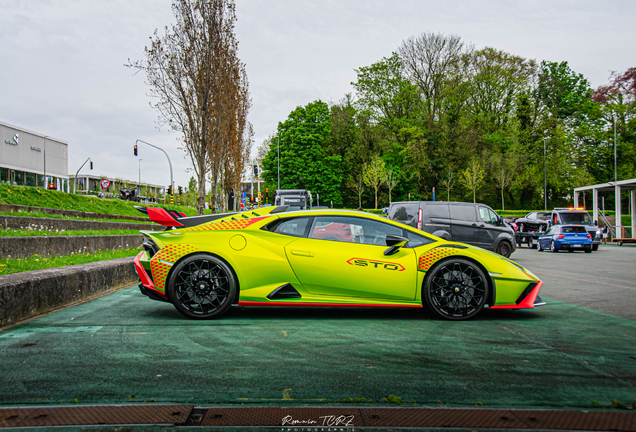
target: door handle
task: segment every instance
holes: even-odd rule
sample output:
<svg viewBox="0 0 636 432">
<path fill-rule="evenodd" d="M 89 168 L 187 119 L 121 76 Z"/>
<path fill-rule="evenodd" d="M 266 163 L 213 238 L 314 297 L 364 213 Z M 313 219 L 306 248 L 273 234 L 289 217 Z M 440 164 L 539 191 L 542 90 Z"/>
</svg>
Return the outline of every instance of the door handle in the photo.
<svg viewBox="0 0 636 432">
<path fill-rule="evenodd" d="M 307 257 L 314 257 L 314 253 L 306 250 L 291 249 L 293 250 L 290 251 L 292 255 Z"/>
</svg>

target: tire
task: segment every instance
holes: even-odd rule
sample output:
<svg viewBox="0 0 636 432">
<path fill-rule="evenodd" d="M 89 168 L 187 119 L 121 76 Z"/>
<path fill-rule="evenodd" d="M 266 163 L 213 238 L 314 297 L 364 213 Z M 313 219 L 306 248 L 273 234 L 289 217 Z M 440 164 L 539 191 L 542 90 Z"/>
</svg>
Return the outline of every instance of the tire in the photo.
<svg viewBox="0 0 636 432">
<path fill-rule="evenodd" d="M 539 241 L 537 244 L 537 250 L 538 252 L 542 252 L 541 244 Z"/>
<path fill-rule="evenodd" d="M 238 283 L 233 271 L 225 262 L 218 258 L 207 254 L 194 254 L 179 262 L 171 272 L 168 284 L 167 291 L 170 299 L 177 310 L 188 318 L 197 319 L 207 319 L 218 318 L 229 309 L 238 289 Z"/>
<path fill-rule="evenodd" d="M 554 240 L 553 241 L 552 239 L 550 248 L 553 253 L 557 253 L 559 251 L 556 247 Z"/>
<path fill-rule="evenodd" d="M 483 308 L 489 295 L 489 289 L 488 280 L 484 272 L 473 262 L 459 258 L 452 258 L 436 264 L 427 273 L 423 286 L 423 296 L 429 309 L 440 317 L 451 320 L 463 320 L 471 318 L 478 314 Z"/>
<path fill-rule="evenodd" d="M 593 250 L 591 249 L 585 249 L 585 253 L 592 253 Z"/>
<path fill-rule="evenodd" d="M 534 249 L 538 248 L 537 247 L 537 245 L 535 244 L 531 244 L 531 248 Z"/>
<path fill-rule="evenodd" d="M 496 252 L 500 255 L 505 256 L 503 257 L 509 258 L 512 252 L 512 246 L 506 241 L 501 241 L 497 247 L 497 248 Z"/>
<path fill-rule="evenodd" d="M 597 244 L 593 245 L 592 246 L 592 250 L 594 251 L 598 251 L 599 245 Z"/>
</svg>

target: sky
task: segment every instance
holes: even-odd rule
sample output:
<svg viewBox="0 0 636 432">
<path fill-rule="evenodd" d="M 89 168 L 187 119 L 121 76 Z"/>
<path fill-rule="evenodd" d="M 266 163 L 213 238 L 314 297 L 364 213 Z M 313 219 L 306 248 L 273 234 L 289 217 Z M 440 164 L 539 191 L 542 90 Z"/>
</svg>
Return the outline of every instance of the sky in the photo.
<svg viewBox="0 0 636 432">
<path fill-rule="evenodd" d="M 440 0 L 236 0 L 237 12 L 236 36 L 239 42 L 239 56 L 246 66 L 253 105 L 248 117 L 255 130 L 255 147 L 272 134 L 293 109 L 319 99 L 329 103 L 339 102 L 348 92 L 354 94 L 355 69 L 375 62 L 397 50 L 404 39 L 426 32 L 454 34 L 478 48 L 489 46 L 534 60 L 567 61 L 573 70 L 584 75 L 594 88 L 607 83 L 610 73 L 636 66 L 636 0 L 585 1 Z M 165 149 L 172 162 L 175 184 L 185 186 L 193 174 L 189 157 L 180 149 L 181 135 L 157 124 L 157 113 L 152 107 L 144 75 L 123 66 L 130 60 L 143 60 L 143 51 L 155 29 L 162 29 L 173 22 L 170 0 L 0 0 L 0 121 L 66 141 L 69 145 L 69 172 L 73 174 L 89 156 L 94 163 L 94 174 L 108 178 L 128 179 L 169 185 L 169 167 L 164 153 L 140 143 L 138 158 L 133 155 L 133 145 L 138 138 Z M 88 165 L 80 172 L 88 173 Z"/>
</svg>

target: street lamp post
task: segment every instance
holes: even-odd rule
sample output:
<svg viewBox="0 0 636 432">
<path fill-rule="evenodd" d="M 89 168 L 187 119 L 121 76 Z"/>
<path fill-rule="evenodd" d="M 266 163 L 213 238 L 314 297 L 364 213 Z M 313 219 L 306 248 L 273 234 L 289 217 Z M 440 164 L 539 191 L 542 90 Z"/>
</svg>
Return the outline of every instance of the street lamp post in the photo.
<svg viewBox="0 0 636 432">
<path fill-rule="evenodd" d="M 43 152 L 43 163 L 44 183 L 44 188 L 47 189 L 48 189 L 48 182 L 46 178 L 46 138 L 49 136 L 44 136 L 43 139 L 44 139 Z"/>
<path fill-rule="evenodd" d="M 140 139 L 136 139 L 136 143 L 140 142 L 162 151 L 166 156 L 168 160 L 170 169 L 170 184 L 172 187 L 174 193 L 174 189 L 173 174 L 172 165 L 170 159 L 168 155 L 164 150 L 159 147 L 144 141 Z"/>
<path fill-rule="evenodd" d="M 141 189 L 140 172 L 140 164 L 143 159 L 140 158 L 139 161 L 139 171 L 138 188 L 138 197 L 142 196 L 141 195 Z"/>
<path fill-rule="evenodd" d="M 92 161 L 90 157 L 86 159 L 86 160 L 80 167 L 77 171 L 75 176 L 74 179 L 73 192 L 75 195 L 76 191 L 77 177 L 79 172 L 83 167 L 90 159 L 91 163 L 91 171 L 92 169 Z"/>
<path fill-rule="evenodd" d="M 280 137 L 279 134 L 277 138 L 278 138 L 277 152 L 278 158 L 277 156 L 278 162 L 278 190 L 280 190 Z"/>
<path fill-rule="evenodd" d="M 544 210 L 548 211 L 547 210 L 547 172 L 546 151 L 546 139 L 544 136 Z"/>
</svg>

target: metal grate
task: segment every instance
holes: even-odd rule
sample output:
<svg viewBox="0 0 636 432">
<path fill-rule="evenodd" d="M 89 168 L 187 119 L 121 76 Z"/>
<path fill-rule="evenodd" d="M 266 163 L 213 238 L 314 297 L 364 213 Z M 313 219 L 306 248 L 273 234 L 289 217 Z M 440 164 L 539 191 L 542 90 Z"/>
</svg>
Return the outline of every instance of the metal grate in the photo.
<svg viewBox="0 0 636 432">
<path fill-rule="evenodd" d="M 172 425 L 185 423 L 192 410 L 192 406 L 182 405 L 127 405 L 125 406 L 72 406 L 28 408 L 0 408 L 0 426 L 5 427 L 25 427 L 48 426 L 81 425 L 107 425 L 130 424 L 165 424 Z"/>
<path fill-rule="evenodd" d="M 194 408 L 188 405 L 117 405 L 113 406 L 77 406 L 0 408 L 0 428 L 84 425 L 138 425 L 142 424 L 221 427 L 281 427 L 290 429 L 329 428 L 336 430 L 366 427 L 371 428 L 403 427 L 408 428 L 437 428 L 555 430 L 588 431 L 636 431 L 636 413 L 627 411 L 532 410 L 469 408 L 427 408 L 319 407 L 250 407 Z"/>
</svg>

